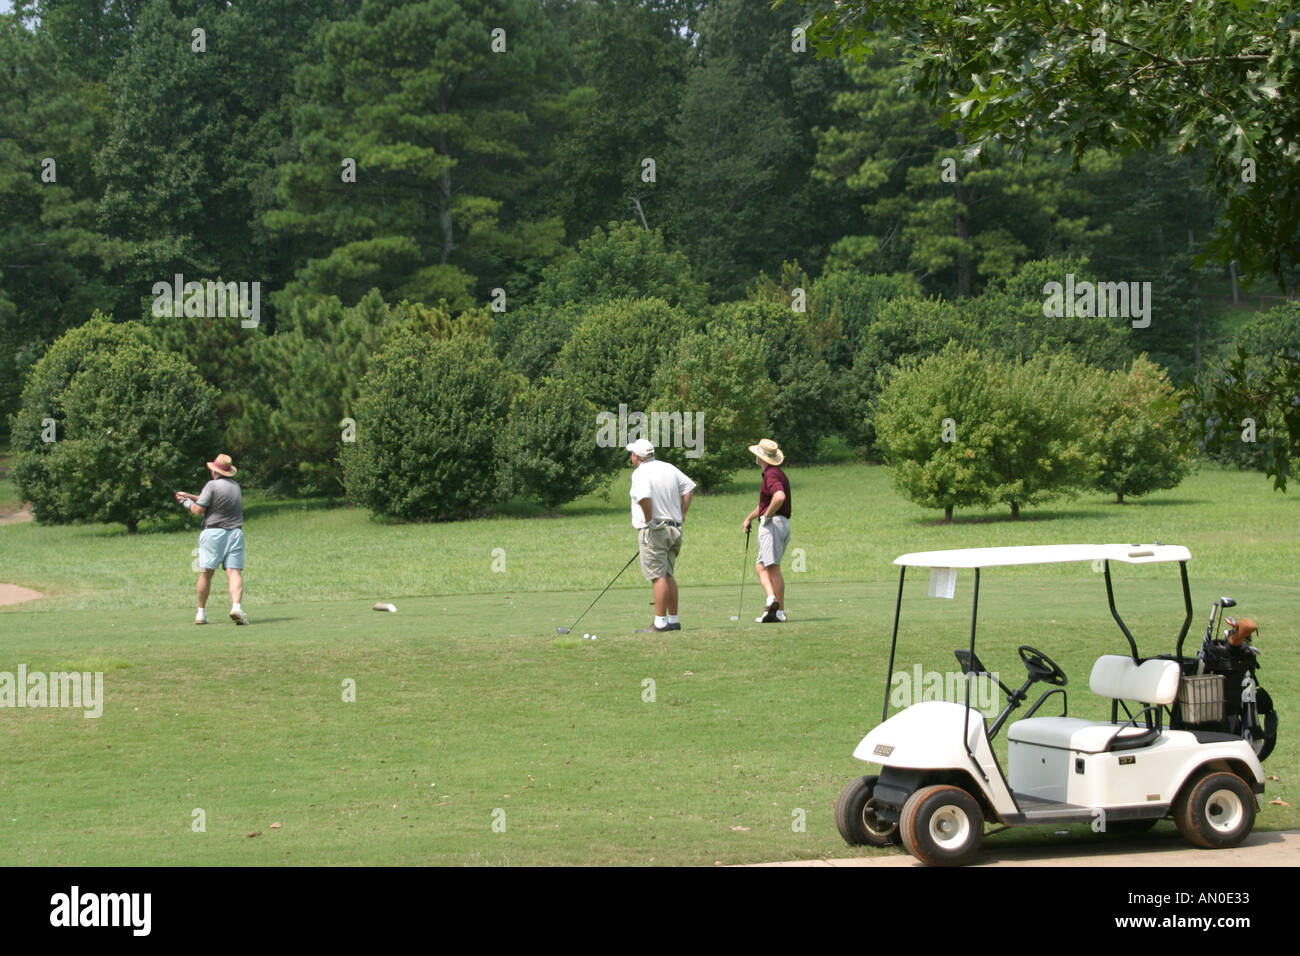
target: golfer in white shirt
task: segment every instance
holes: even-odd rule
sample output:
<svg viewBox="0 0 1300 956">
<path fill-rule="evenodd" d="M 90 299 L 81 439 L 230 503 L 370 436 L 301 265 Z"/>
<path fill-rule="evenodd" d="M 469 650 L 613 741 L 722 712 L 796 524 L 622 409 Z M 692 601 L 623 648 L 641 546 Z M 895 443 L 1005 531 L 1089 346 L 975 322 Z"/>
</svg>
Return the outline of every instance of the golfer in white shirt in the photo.
<svg viewBox="0 0 1300 956">
<path fill-rule="evenodd" d="M 643 438 L 626 445 L 633 468 L 630 491 L 632 524 L 638 532 L 641 571 L 646 579 L 652 582 L 655 608 L 653 631 L 681 630 L 678 615 L 678 589 L 673 573 L 675 561 L 680 552 L 684 519 L 692 499 L 696 484 L 672 464 L 656 460 L 654 446 Z"/>
</svg>

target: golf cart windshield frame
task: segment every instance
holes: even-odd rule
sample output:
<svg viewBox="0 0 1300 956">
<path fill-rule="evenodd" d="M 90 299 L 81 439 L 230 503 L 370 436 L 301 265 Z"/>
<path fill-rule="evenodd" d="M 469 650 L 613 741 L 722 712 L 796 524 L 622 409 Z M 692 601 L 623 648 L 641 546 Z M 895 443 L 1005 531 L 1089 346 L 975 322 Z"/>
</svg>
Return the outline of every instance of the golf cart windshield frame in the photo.
<svg viewBox="0 0 1300 956">
<path fill-rule="evenodd" d="M 1110 566 L 1112 560 L 1135 564 L 1177 561 L 1179 568 L 1185 611 L 1185 616 L 1176 641 L 1176 655 L 1181 658 L 1184 641 L 1192 620 L 1193 613 L 1186 563 L 1191 557 L 1186 548 L 1156 544 L 1151 546 L 1135 545 L 1080 545 L 983 548 L 903 554 L 894 561 L 900 568 L 899 581 L 882 710 L 882 722 L 889 719 L 890 690 L 894 667 L 905 575 L 908 566 L 949 569 L 960 567 L 974 569 L 974 579 L 968 652 L 974 657 L 981 569 L 986 567 L 1101 560 L 1110 612 L 1128 642 L 1134 663 L 1141 662 L 1135 639 L 1116 609 Z M 966 680 L 966 719 L 963 725 L 963 744 L 973 765 L 979 767 L 970 749 L 969 725 L 971 682 Z"/>
</svg>

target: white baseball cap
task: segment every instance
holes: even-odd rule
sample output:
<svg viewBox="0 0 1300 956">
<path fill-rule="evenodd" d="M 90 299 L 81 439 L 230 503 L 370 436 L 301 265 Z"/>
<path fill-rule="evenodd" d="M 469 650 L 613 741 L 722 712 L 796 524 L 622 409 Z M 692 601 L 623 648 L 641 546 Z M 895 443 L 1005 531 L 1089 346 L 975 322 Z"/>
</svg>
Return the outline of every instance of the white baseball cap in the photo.
<svg viewBox="0 0 1300 956">
<path fill-rule="evenodd" d="M 655 447 L 646 438 L 640 438 L 626 446 L 627 451 L 643 459 L 654 457 Z"/>
</svg>

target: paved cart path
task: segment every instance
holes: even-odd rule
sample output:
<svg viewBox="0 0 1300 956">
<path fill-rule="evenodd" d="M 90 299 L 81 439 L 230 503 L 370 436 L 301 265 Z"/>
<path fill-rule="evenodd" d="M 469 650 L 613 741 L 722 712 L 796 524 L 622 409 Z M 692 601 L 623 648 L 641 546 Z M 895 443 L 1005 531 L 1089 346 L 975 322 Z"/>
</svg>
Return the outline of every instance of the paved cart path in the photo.
<svg viewBox="0 0 1300 956">
<path fill-rule="evenodd" d="M 1253 832 L 1239 847 L 1226 850 L 1203 850 L 1193 847 L 1175 835 L 1145 839 L 1127 839 L 1104 846 L 1092 846 L 1082 852 L 1075 845 L 1064 851 L 1047 845 L 1000 850 L 994 842 L 986 842 L 975 866 L 1073 867 L 1173 867 L 1300 866 L 1300 831 Z M 794 867 L 909 867 L 922 865 L 900 848 L 895 855 L 753 864 L 757 866 Z"/>
</svg>

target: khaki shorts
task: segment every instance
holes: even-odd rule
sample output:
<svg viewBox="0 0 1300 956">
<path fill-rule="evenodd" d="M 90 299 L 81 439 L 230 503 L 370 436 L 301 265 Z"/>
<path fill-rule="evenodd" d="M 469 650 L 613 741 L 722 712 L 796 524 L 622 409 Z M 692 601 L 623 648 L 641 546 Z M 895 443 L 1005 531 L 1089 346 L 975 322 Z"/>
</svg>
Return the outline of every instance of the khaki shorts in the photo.
<svg viewBox="0 0 1300 956">
<path fill-rule="evenodd" d="M 641 570 L 646 580 L 651 581 L 672 575 L 676 559 L 680 552 L 682 537 L 681 528 L 670 525 L 653 525 L 640 530 L 638 537 Z"/>
</svg>

